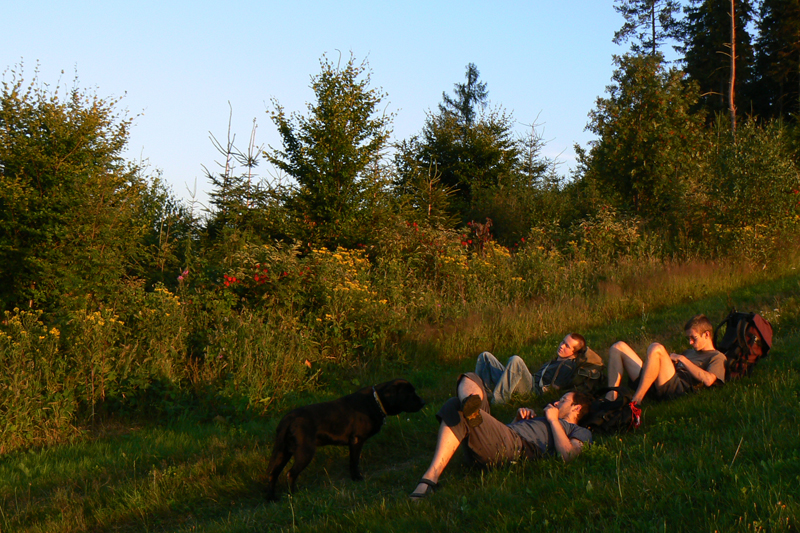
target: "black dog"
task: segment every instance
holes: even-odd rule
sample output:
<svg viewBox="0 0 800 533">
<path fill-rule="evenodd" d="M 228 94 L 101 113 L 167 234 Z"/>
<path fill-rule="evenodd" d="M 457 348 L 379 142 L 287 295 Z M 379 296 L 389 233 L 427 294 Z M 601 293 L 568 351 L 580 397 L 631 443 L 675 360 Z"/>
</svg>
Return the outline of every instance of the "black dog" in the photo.
<svg viewBox="0 0 800 533">
<path fill-rule="evenodd" d="M 296 491 L 297 478 L 311 461 L 318 446 L 331 445 L 349 445 L 351 478 L 355 480 L 363 479 L 359 466 L 361 450 L 365 441 L 379 431 L 387 415 L 396 415 L 402 412 L 418 412 L 426 404 L 416 393 L 412 384 L 403 378 L 367 387 L 354 393 L 332 401 L 301 407 L 289 412 L 278 425 L 274 447 L 268 468 L 267 499 L 275 500 L 275 487 L 278 477 L 293 455 L 294 463 L 288 474 L 288 480 L 292 492 Z"/>
</svg>

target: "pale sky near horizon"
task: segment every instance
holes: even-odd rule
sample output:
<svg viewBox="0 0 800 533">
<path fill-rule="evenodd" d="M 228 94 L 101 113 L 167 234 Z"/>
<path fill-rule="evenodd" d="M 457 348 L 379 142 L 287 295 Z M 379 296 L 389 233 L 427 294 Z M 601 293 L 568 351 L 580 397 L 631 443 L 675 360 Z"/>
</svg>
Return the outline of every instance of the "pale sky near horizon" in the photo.
<svg viewBox="0 0 800 533">
<path fill-rule="evenodd" d="M 99 97 L 123 97 L 120 107 L 135 117 L 126 158 L 146 160 L 150 167 L 160 169 L 177 197 L 188 198 L 196 186 L 198 200 L 204 203 L 208 185 L 202 165 L 212 169 L 220 158 L 209 140 L 209 132 L 224 140 L 232 108 L 232 130 L 240 147 L 246 147 L 255 118 L 258 125 L 255 142 L 280 148 L 280 138 L 268 115 L 273 97 L 288 111 L 306 113 L 306 103 L 314 100 L 309 79 L 320 71 L 320 56 L 345 62 L 351 52 L 358 62 L 366 58 L 372 71 L 372 86 L 384 89 L 386 110 L 395 113 L 393 140 L 403 140 L 421 131 L 427 110 L 436 110 L 444 91 L 452 94 L 454 83 L 463 81 L 467 63 L 475 63 L 488 87 L 490 103 L 512 113 L 522 135 L 535 120 L 546 140 L 545 155 L 564 161 L 559 171 L 566 175 L 574 163 L 574 142 L 584 146 L 594 137 L 585 130 L 588 114 L 609 83 L 613 70 L 612 56 L 628 50 L 610 42 L 624 20 L 613 9 L 613 0 L 510 1 L 506 2 L 449 1 L 357 2 L 266 1 L 196 2 L 153 1 L 55 2 L 33 0 L 5 3 L 0 9 L 4 29 L 0 34 L 0 65 L 8 82 L 8 69 L 24 63 L 24 77 L 30 81 L 38 64 L 40 82 L 70 87 L 77 74 L 79 87 L 94 91 Z M 266 176 L 275 172 L 262 163 L 259 172 Z"/>
</svg>

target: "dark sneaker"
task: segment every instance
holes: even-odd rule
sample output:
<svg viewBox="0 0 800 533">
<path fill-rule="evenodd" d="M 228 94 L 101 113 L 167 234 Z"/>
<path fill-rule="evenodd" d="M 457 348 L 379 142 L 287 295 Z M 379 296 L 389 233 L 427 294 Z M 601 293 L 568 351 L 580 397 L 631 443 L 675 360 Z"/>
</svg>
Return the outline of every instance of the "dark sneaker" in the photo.
<svg viewBox="0 0 800 533">
<path fill-rule="evenodd" d="M 469 396 L 462 401 L 461 408 L 462 414 L 466 420 L 469 427 L 473 428 L 477 427 L 483 422 L 480 410 L 482 403 L 480 396 L 474 394 Z"/>
</svg>

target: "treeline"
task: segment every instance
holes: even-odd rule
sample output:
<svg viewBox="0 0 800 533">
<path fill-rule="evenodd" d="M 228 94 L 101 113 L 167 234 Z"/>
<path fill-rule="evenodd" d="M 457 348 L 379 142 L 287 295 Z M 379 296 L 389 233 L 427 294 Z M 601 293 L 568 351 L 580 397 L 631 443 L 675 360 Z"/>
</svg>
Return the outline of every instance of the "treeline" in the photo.
<svg viewBox="0 0 800 533">
<path fill-rule="evenodd" d="M 689 68 L 689 44 L 684 66 L 667 65 L 658 51 L 663 36 L 657 26 L 633 23 L 664 21 L 660 9 L 676 14 L 673 1 L 626 2 L 635 52 L 620 56 L 607 94 L 597 100 L 588 125 L 598 138 L 579 151 L 580 165 L 570 177 L 559 175 L 557 164 L 543 155 L 544 143 L 535 128 L 520 137 L 512 112 L 488 105 L 488 87 L 474 64 L 428 116 L 417 136 L 392 142 L 392 117 L 384 112 L 385 93 L 371 86 L 369 66 L 351 57 L 342 67 L 324 57 L 312 82 L 315 99 L 304 114 L 288 111 L 274 100 L 270 117 L 281 137 L 281 147 L 260 147 L 252 136 L 246 146 L 214 138 L 221 165 L 207 172 L 211 186 L 209 210 L 201 211 L 176 199 L 160 178 L 122 157 L 131 121 L 117 110 L 117 103 L 76 88 L 52 90 L 36 78 L 25 83 L 21 70 L 7 70 L 0 95 L 0 302 L 6 314 L 0 332 L 1 449 L 61 438 L 76 421 L 124 408 L 169 413 L 192 406 L 211 412 L 266 409 L 287 392 L 310 384 L 321 369 L 391 356 L 393 347 L 413 339 L 420 324 L 437 326 L 476 312 L 595 293 L 599 281 L 621 283 L 659 261 L 733 258 L 763 265 L 796 239 L 799 210 L 798 131 L 792 115 L 721 110 Z M 691 28 L 691 21 L 708 2 L 693 2 L 680 28 Z M 258 171 L 268 163 L 281 171 L 281 179 L 265 179 Z M 764 1 L 762 13 L 778 9 Z"/>
</svg>

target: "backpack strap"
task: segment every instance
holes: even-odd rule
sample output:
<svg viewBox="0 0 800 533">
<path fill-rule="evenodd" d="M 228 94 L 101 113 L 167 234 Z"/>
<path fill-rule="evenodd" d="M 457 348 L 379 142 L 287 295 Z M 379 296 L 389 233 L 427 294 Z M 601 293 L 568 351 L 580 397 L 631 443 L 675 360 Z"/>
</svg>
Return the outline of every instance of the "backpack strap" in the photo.
<svg viewBox="0 0 800 533">
<path fill-rule="evenodd" d="M 737 314 L 735 307 L 724 320 L 715 328 L 714 327 L 712 338 L 714 346 L 717 347 L 719 346 L 718 341 L 718 334 L 723 325 L 727 324 L 726 331 L 726 336 L 731 327 L 731 322 L 733 321 L 733 317 Z"/>
</svg>

